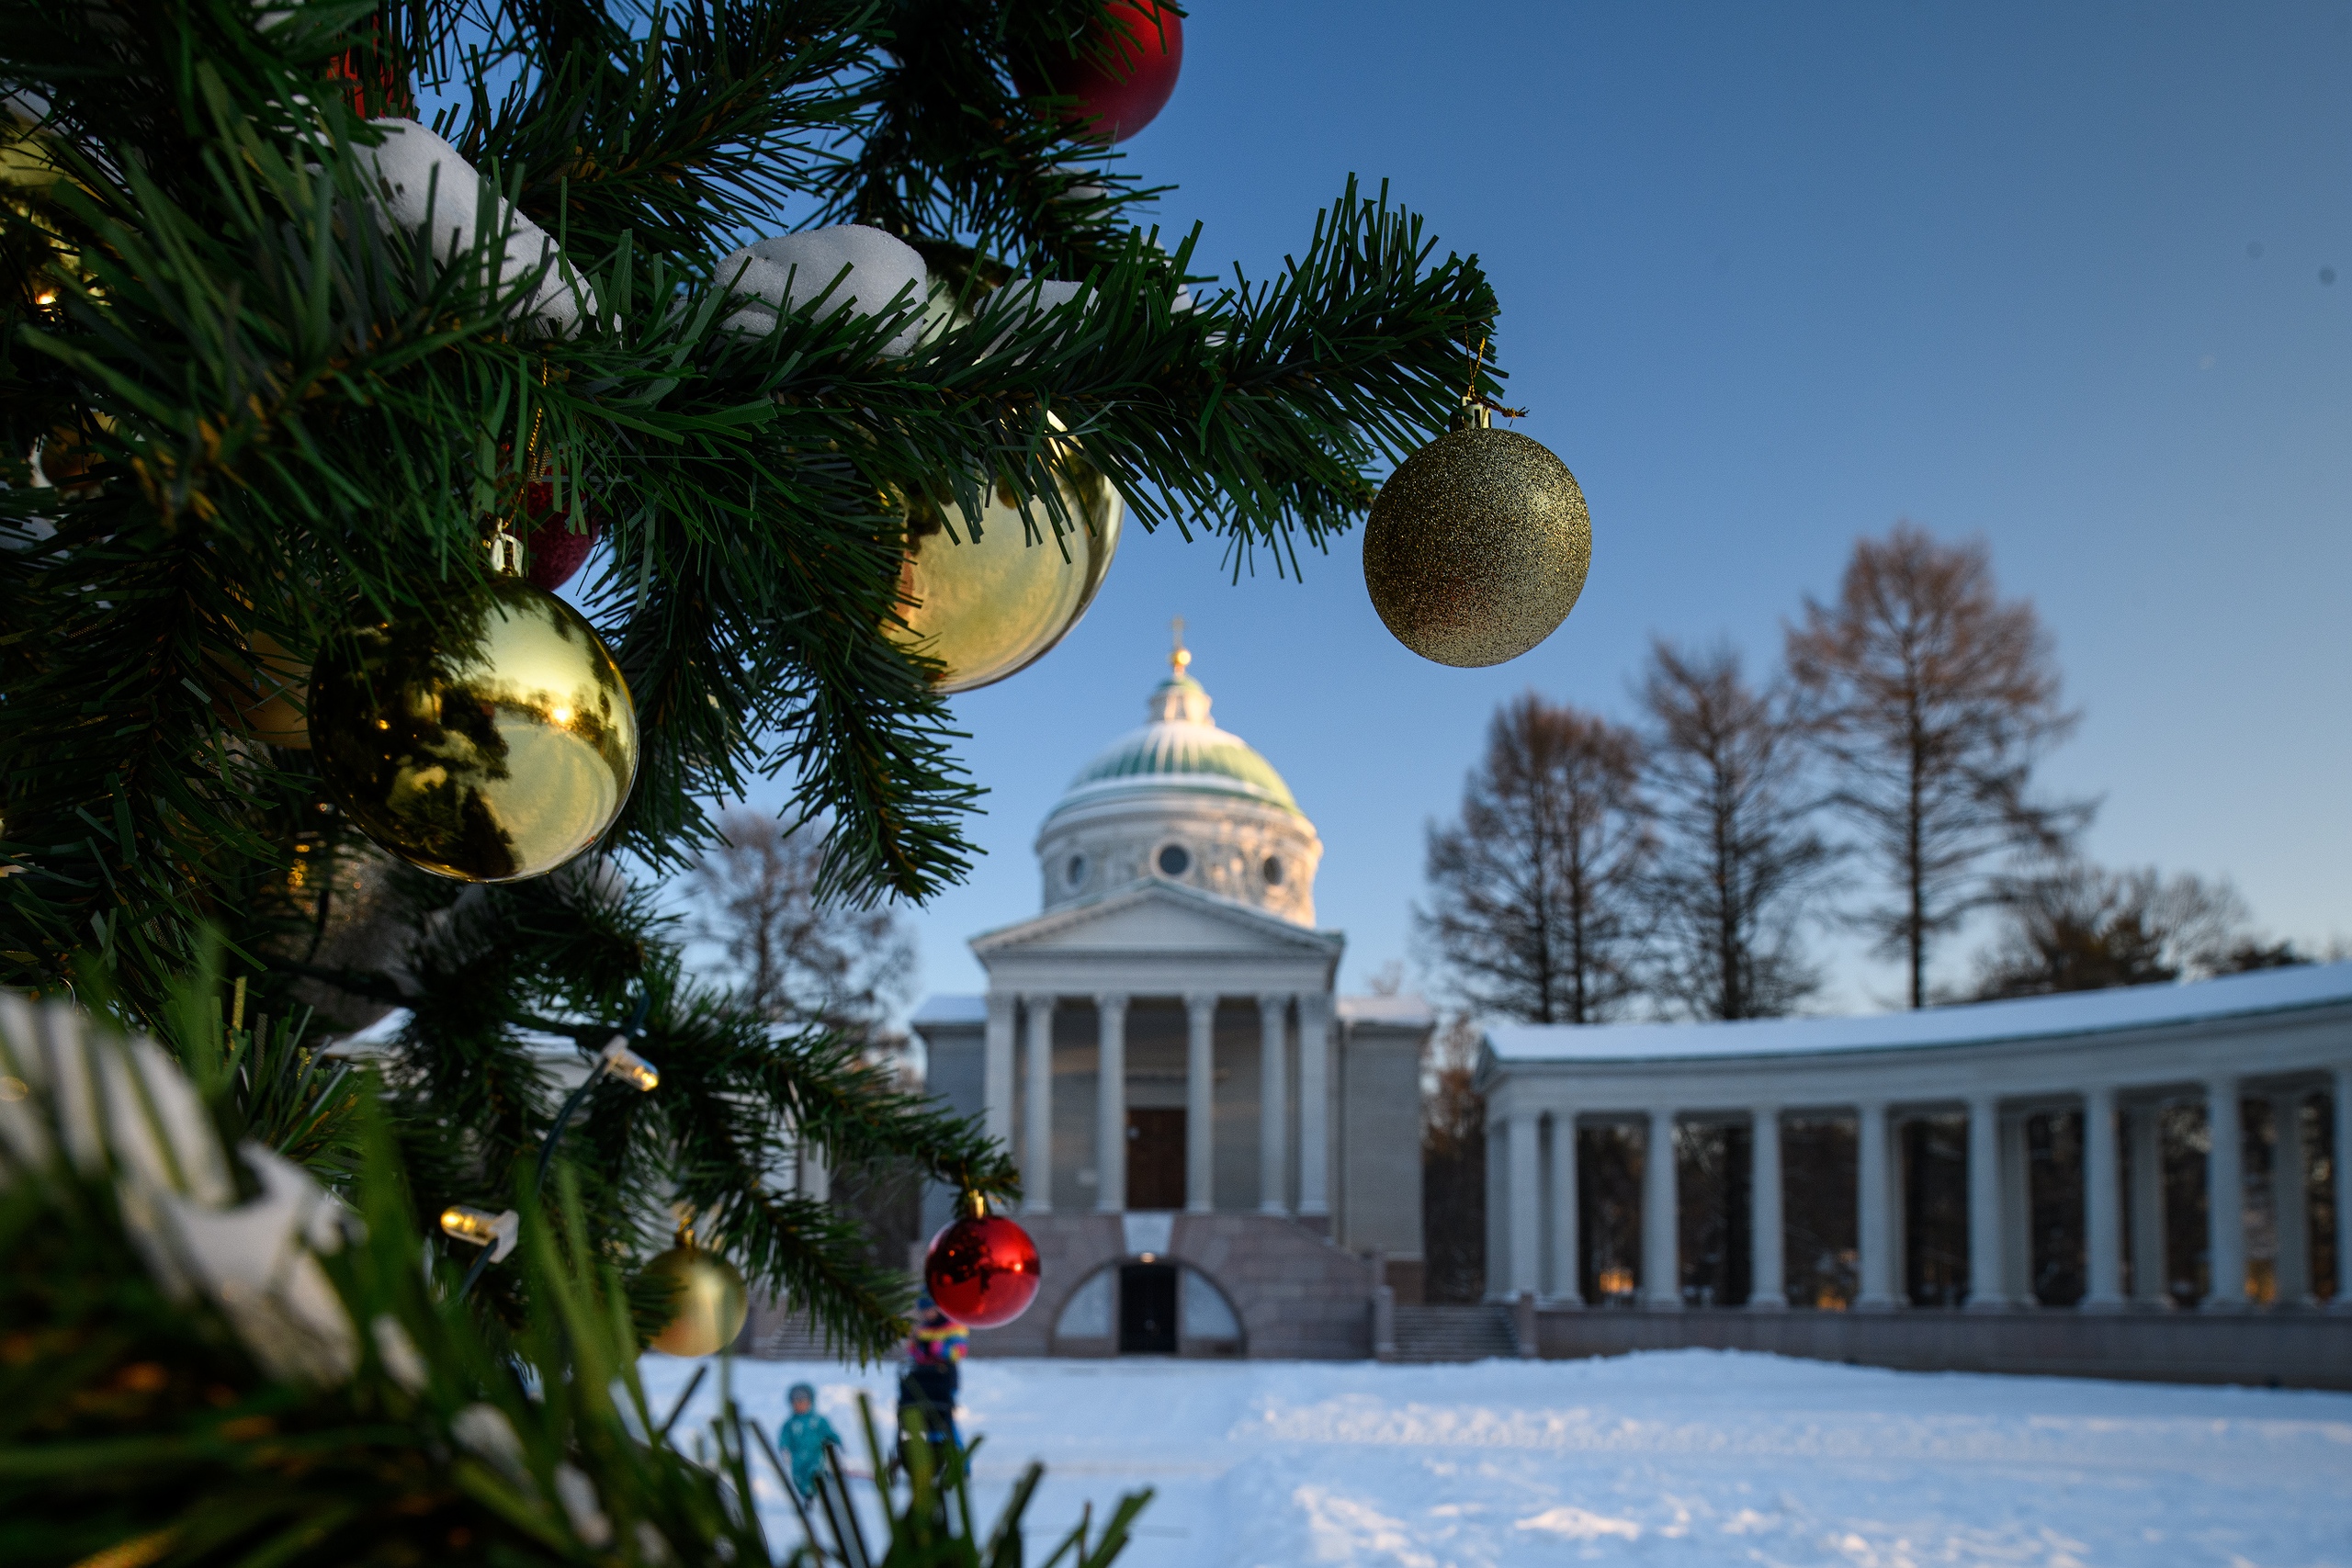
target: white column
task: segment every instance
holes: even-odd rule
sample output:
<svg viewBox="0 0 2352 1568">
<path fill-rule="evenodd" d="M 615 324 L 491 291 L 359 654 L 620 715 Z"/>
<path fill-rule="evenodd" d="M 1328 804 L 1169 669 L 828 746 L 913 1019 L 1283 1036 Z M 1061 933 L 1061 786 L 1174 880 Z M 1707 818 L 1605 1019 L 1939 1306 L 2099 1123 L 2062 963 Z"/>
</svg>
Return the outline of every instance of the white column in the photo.
<svg viewBox="0 0 2352 1568">
<path fill-rule="evenodd" d="M 1751 1111 L 1751 1290 L 1747 1305 L 1752 1311 L 1782 1311 L 1787 1305 L 1784 1280 L 1783 1187 L 1780 1108 L 1763 1105 Z"/>
<path fill-rule="evenodd" d="M 1968 1107 L 1968 1156 L 1970 1267 L 1967 1309 L 1974 1311 L 2005 1311 L 2010 1305 L 2005 1266 L 2000 1122 L 1997 1101 L 1990 1095 L 1971 1098 Z"/>
<path fill-rule="evenodd" d="M 992 990 L 987 993 L 983 1090 L 985 1132 L 990 1139 L 1010 1149 L 1013 1138 L 1015 1090 L 1014 1063 L 1015 1015 L 1016 998 L 1012 994 Z"/>
<path fill-rule="evenodd" d="M 2236 1079 L 2223 1075 L 2207 1081 L 2210 1156 L 2208 1159 L 2208 1246 L 2210 1287 L 2202 1307 L 2209 1311 L 2234 1311 L 2245 1306 L 2244 1190 L 2241 1118 Z"/>
<path fill-rule="evenodd" d="M 1333 999 L 1327 990 L 1302 994 L 1299 998 L 1299 1155 L 1298 1214 L 1318 1217 L 1329 1213 L 1329 1065 Z"/>
<path fill-rule="evenodd" d="M 2272 1154 L 2272 1184 L 2277 1250 L 2274 1262 L 2275 1304 L 2280 1307 L 2301 1307 L 2312 1304 L 2309 1235 L 2310 1224 L 2305 1188 L 2304 1149 L 2301 1125 L 2301 1090 L 2276 1095 L 2271 1100 L 2274 1133 Z"/>
<path fill-rule="evenodd" d="M 2101 1086 L 2086 1090 L 2084 1097 L 2085 1157 L 2085 1234 L 2087 1260 L 2087 1290 L 2079 1305 L 2089 1310 L 2115 1310 L 2125 1304 L 2122 1288 L 2120 1198 L 2114 1090 Z"/>
<path fill-rule="evenodd" d="M 1186 1210 L 1191 1213 L 1210 1213 L 1214 1207 L 1214 1028 L 1216 996 L 1213 993 L 1190 993 L 1185 996 L 1188 1021 L 1186 1145 Z"/>
<path fill-rule="evenodd" d="M 1884 1103 L 1868 1102 L 1857 1106 L 1859 1291 L 1854 1305 L 1859 1310 L 1892 1310 L 1896 1304 L 1894 1284 L 1893 1226 L 1890 1205 L 1893 1186 L 1890 1166 L 1889 1120 Z"/>
<path fill-rule="evenodd" d="M 2170 1304 L 2165 1180 L 2163 1169 L 2159 1104 L 2132 1106 L 2126 1118 L 2131 1169 L 2130 1180 L 2132 1301 L 2142 1307 L 2163 1307 Z"/>
<path fill-rule="evenodd" d="M 813 1144 L 804 1143 L 797 1147 L 797 1188 L 801 1195 L 818 1202 L 830 1201 L 830 1170 L 820 1149 Z"/>
<path fill-rule="evenodd" d="M 1023 998 L 1026 1020 L 1025 1130 L 1023 1166 L 1025 1212 L 1043 1214 L 1051 1212 L 1052 1148 L 1052 1022 L 1056 998 L 1051 994 L 1032 994 Z"/>
<path fill-rule="evenodd" d="M 2334 1177 L 2335 1244 L 2335 1292 L 2331 1303 L 2336 1311 L 2352 1312 L 2352 1066 L 2334 1069 L 2332 1085 L 2334 1141 L 2331 1164 Z"/>
<path fill-rule="evenodd" d="M 1287 1213 L 1285 1168 L 1287 1163 L 1286 1044 L 1289 998 L 1287 994 L 1260 996 L 1261 1027 L 1261 1212 L 1272 1214 Z"/>
<path fill-rule="evenodd" d="M 1125 1026 L 1129 998 L 1121 993 L 1098 994 L 1097 1211 L 1116 1213 L 1125 1208 L 1125 1179 L 1127 1157 L 1125 1042 Z"/>
<path fill-rule="evenodd" d="M 1551 1123 L 1554 1278 L 1550 1299 L 1556 1305 L 1581 1306 L 1577 1122 L 1574 1111 L 1555 1111 Z"/>
<path fill-rule="evenodd" d="M 1535 1292 L 1540 1289 L 1541 1202 L 1539 1152 L 1540 1123 L 1537 1114 L 1531 1111 L 1512 1111 L 1508 1119 L 1508 1168 L 1510 1194 L 1509 1280 L 1512 1295 Z"/>
<path fill-rule="evenodd" d="M 1683 1303 L 1679 1275 L 1678 1171 L 1674 1143 L 1675 1111 L 1669 1108 L 1656 1108 L 1649 1112 L 1647 1140 L 1645 1153 L 1642 1271 L 1644 1302 L 1652 1308 L 1681 1309 Z"/>
</svg>

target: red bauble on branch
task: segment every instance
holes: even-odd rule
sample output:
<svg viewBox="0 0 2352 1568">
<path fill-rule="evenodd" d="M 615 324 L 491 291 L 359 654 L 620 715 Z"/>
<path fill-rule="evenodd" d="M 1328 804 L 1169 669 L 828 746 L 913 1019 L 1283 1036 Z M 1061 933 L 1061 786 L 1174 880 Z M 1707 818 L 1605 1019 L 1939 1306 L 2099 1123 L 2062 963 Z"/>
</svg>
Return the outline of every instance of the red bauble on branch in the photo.
<svg viewBox="0 0 2352 1568">
<path fill-rule="evenodd" d="M 1025 96 L 1071 97 L 1079 101 L 1060 111 L 1076 134 L 1087 140 L 1115 143 L 1134 136 L 1155 118 L 1170 98 L 1180 71 L 1182 53 L 1182 17 L 1155 0 L 1112 0 L 1104 20 L 1090 37 L 1089 46 L 1101 53 L 1049 62 L 1042 76 L 1025 61 L 1015 70 L 1015 83 Z"/>
<path fill-rule="evenodd" d="M 925 1286 L 940 1311 L 973 1329 L 1000 1326 L 1020 1316 L 1035 1298 L 1042 1277 L 1035 1246 L 1024 1230 L 1010 1218 L 984 1213 L 977 1198 L 966 1200 L 970 1211 L 943 1228 L 930 1243 L 925 1263 Z"/>
<path fill-rule="evenodd" d="M 526 524 L 526 580 L 541 589 L 553 592 L 571 580 L 578 571 L 604 531 L 604 518 L 598 509 L 579 500 L 576 491 L 571 500 L 579 513 L 579 531 L 575 531 L 571 513 L 554 513 L 554 485 L 546 479 L 526 483 L 522 495 Z"/>
</svg>

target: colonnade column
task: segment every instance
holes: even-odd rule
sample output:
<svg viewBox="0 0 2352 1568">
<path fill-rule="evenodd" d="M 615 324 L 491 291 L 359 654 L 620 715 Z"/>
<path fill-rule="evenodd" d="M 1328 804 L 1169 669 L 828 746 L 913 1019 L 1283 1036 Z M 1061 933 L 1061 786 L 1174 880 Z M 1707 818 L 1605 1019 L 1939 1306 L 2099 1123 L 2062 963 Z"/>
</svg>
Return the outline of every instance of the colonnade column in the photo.
<svg viewBox="0 0 2352 1568">
<path fill-rule="evenodd" d="M 1510 1294 L 1532 1293 L 1540 1290 L 1541 1234 L 1540 1225 L 1542 1205 L 1539 1160 L 1540 1121 L 1535 1111 L 1514 1110 L 1507 1120 L 1510 1247 L 1509 1273 Z"/>
<path fill-rule="evenodd" d="M 1016 998 L 1012 994 L 990 990 L 986 997 L 983 1095 L 985 1132 L 989 1138 L 1009 1149 L 1012 1142 L 1015 1093 L 1014 1050 Z"/>
<path fill-rule="evenodd" d="M 2172 1301 L 2172 1262 L 2165 1255 L 2165 1154 L 2163 1130 L 2157 1120 L 2165 1109 L 2157 1105 L 2136 1105 L 2124 1113 L 2123 1125 L 2132 1148 L 2132 1301 L 2134 1305 L 2146 1307 L 2169 1306 Z"/>
<path fill-rule="evenodd" d="M 1857 1106 L 1859 1290 L 1854 1305 L 1860 1310 L 1890 1310 L 1896 1304 L 1894 1288 L 1889 1133 L 1887 1108 L 1883 1102 L 1868 1102 Z"/>
<path fill-rule="evenodd" d="M 1581 1306 L 1579 1213 L 1577 1124 L 1574 1111 L 1554 1111 L 1551 1123 L 1554 1280 L 1551 1299 L 1558 1306 Z"/>
<path fill-rule="evenodd" d="M 2335 1244 L 2335 1285 L 2332 1306 L 2338 1312 L 2352 1312 L 2352 1066 L 2335 1068 L 2332 1084 L 2334 1140 L 2331 1164 L 2334 1177 Z"/>
<path fill-rule="evenodd" d="M 2270 1100 L 2274 1131 L 2271 1173 L 2276 1238 L 2274 1304 L 2280 1307 L 2308 1306 L 2312 1301 L 2308 1210 L 2305 1189 L 2305 1161 L 2301 1122 L 2302 1090 L 2276 1095 Z"/>
<path fill-rule="evenodd" d="M 1186 1146 L 1186 1211 L 1204 1214 L 1214 1209 L 1214 1027 L 1216 995 L 1198 992 L 1184 996 L 1188 1020 Z"/>
<path fill-rule="evenodd" d="M 1290 997 L 1283 994 L 1259 997 L 1261 1026 L 1261 1212 L 1272 1214 L 1287 1213 L 1285 1170 L 1287 1161 L 1285 1090 L 1287 1077 L 1285 1043 Z"/>
<path fill-rule="evenodd" d="M 2008 1282 L 2004 1277 L 2007 1248 L 2002 1238 L 2002 1105 L 1991 1096 L 1977 1096 L 1969 1101 L 1969 1312 L 2007 1312 Z"/>
<path fill-rule="evenodd" d="M 1299 1086 L 1299 1157 L 1298 1213 L 1303 1216 L 1321 1216 L 1329 1213 L 1329 1065 L 1333 1002 L 1329 991 L 1312 991 L 1298 997 L 1300 1044 Z"/>
<path fill-rule="evenodd" d="M 1125 1027 L 1129 998 L 1124 994 L 1105 993 L 1096 997 L 1098 1011 L 1097 1210 L 1114 1213 L 1125 1210 L 1127 1154 L 1125 1090 Z"/>
<path fill-rule="evenodd" d="M 1035 1213 L 1051 1213 L 1052 1139 L 1052 1021 L 1057 999 L 1050 994 L 1035 994 L 1023 998 L 1027 1024 L 1025 1129 L 1023 1166 L 1025 1212 Z"/>
<path fill-rule="evenodd" d="M 2121 1272 L 2120 1199 L 2114 1090 L 2101 1087 L 2085 1091 L 2085 1235 L 2087 1258 L 2087 1290 L 2080 1304 L 2090 1310 L 2113 1310 L 2124 1305 Z"/>
<path fill-rule="evenodd" d="M 2235 1077 L 2219 1075 L 2207 1082 L 2210 1153 L 2207 1166 L 2210 1282 L 2203 1306 L 2208 1311 L 2234 1311 L 2245 1305 L 2242 1125 Z"/>
<path fill-rule="evenodd" d="M 1783 1190 L 1780 1108 L 1758 1107 L 1752 1112 L 1750 1205 L 1751 1286 L 1747 1307 L 1754 1311 L 1781 1311 L 1787 1307 L 1784 1280 Z"/>
<path fill-rule="evenodd" d="M 1679 1277 L 1678 1170 L 1674 1143 L 1675 1113 L 1672 1109 L 1659 1108 L 1650 1111 L 1644 1166 L 1644 1207 L 1642 1264 L 1643 1292 L 1647 1306 L 1678 1310 L 1684 1305 Z"/>
</svg>

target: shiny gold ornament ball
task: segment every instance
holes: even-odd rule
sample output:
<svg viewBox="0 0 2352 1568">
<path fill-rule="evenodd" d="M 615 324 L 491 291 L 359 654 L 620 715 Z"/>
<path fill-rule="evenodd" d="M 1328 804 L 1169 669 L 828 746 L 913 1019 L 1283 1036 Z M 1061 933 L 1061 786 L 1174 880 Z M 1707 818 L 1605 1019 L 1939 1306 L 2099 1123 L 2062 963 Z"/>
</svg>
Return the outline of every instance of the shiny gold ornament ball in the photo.
<svg viewBox="0 0 2352 1568">
<path fill-rule="evenodd" d="M 1452 431 L 1415 454 L 1392 474 L 1374 501 L 1364 541 L 1363 568 L 1373 604 L 1388 629 L 1410 649 L 1436 662 L 1465 668 L 1500 664 L 1537 647 L 1566 619 L 1578 598 L 1590 561 L 1590 521 L 1586 502 L 1569 469 L 1544 446 L 1514 432 L 1490 428 L 1486 409 L 1473 406 L 1457 413 Z"/>
<path fill-rule="evenodd" d="M 890 628 L 897 641 L 946 666 L 935 684 L 946 693 L 967 691 L 1006 679 L 1044 656 L 1077 625 L 1100 588 L 1117 547 L 1124 508 L 1118 491 L 1071 446 L 1064 446 L 1054 463 L 1067 523 L 1057 543 L 1043 503 L 1032 501 L 1030 513 L 1041 537 L 1028 542 L 1018 499 L 1001 487 L 986 497 L 976 527 L 967 509 L 918 499 L 910 509 L 900 584 L 906 626 Z"/>
<path fill-rule="evenodd" d="M 646 1275 L 675 1281 L 674 1314 L 667 1326 L 650 1341 L 650 1348 L 677 1357 L 696 1358 L 713 1354 L 734 1341 L 742 1329 L 748 1313 L 748 1292 L 742 1276 L 728 1259 L 686 1242 L 657 1256 L 647 1264 Z"/>
<path fill-rule="evenodd" d="M 385 851 L 426 871 L 464 882 L 513 882 L 547 874 L 588 850 L 610 828 L 628 796 L 639 761 L 639 728 L 626 682 L 609 651 L 582 615 L 553 595 L 517 578 L 500 577 L 441 609 L 440 615 L 357 625 L 326 639 L 311 673 L 308 726 L 325 784 L 356 825 Z"/>
</svg>

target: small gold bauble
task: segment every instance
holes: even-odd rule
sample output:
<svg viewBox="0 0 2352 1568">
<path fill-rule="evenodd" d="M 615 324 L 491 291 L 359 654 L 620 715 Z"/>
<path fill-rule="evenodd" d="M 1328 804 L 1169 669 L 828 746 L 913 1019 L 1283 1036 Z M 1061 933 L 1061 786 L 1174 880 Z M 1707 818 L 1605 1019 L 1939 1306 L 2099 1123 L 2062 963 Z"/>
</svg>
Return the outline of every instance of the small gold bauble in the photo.
<svg viewBox="0 0 2352 1568">
<path fill-rule="evenodd" d="M 1373 604 L 1388 629 L 1411 650 L 1437 662 L 1464 668 L 1496 665 L 1525 653 L 1544 640 L 1571 613 L 1586 580 L 1591 550 L 1588 506 L 1571 472 L 1546 447 L 1524 435 L 1489 427 L 1487 409 L 1473 406 L 1456 415 L 1452 431 L 1413 455 L 1392 474 L 1374 501 L 1364 541 L 1363 568 Z"/>
<path fill-rule="evenodd" d="M 647 1265 L 645 1274 L 675 1281 L 674 1314 L 667 1326 L 650 1340 L 651 1348 L 677 1357 L 696 1358 L 712 1354 L 732 1343 L 741 1330 L 748 1313 L 748 1292 L 742 1277 L 730 1262 L 687 1241 L 653 1258 Z"/>
<path fill-rule="evenodd" d="M 1032 502 L 1030 512 L 1042 537 L 1028 543 L 1018 500 L 1001 487 L 989 495 L 977 521 L 961 506 L 953 506 L 953 533 L 938 504 L 919 499 L 910 510 L 900 583 L 905 627 L 891 627 L 894 638 L 946 667 L 936 683 L 942 692 L 965 692 L 1008 678 L 1043 656 L 1077 625 L 1098 591 L 1116 549 L 1124 508 L 1116 489 L 1067 445 L 1056 456 L 1059 491 L 1067 519 L 1061 539 L 1055 540 L 1043 504 Z"/>
<path fill-rule="evenodd" d="M 291 656 L 271 635 L 255 629 L 247 636 L 247 651 L 242 655 L 220 654 L 214 657 L 220 671 L 214 682 L 217 709 L 224 719 L 264 743 L 288 749 L 309 750 L 312 745 L 304 711 L 304 694 L 310 681 L 311 668 Z"/>
<path fill-rule="evenodd" d="M 325 641 L 312 674 L 308 719 L 324 782 L 354 823 L 381 848 L 422 869 L 466 882 L 511 882 L 547 874 L 586 851 L 610 828 L 628 798 L 639 760 L 639 728 L 626 682 L 611 655 L 584 617 L 561 601 L 519 579 L 501 577 L 442 608 L 438 615 L 356 626 Z"/>
</svg>

